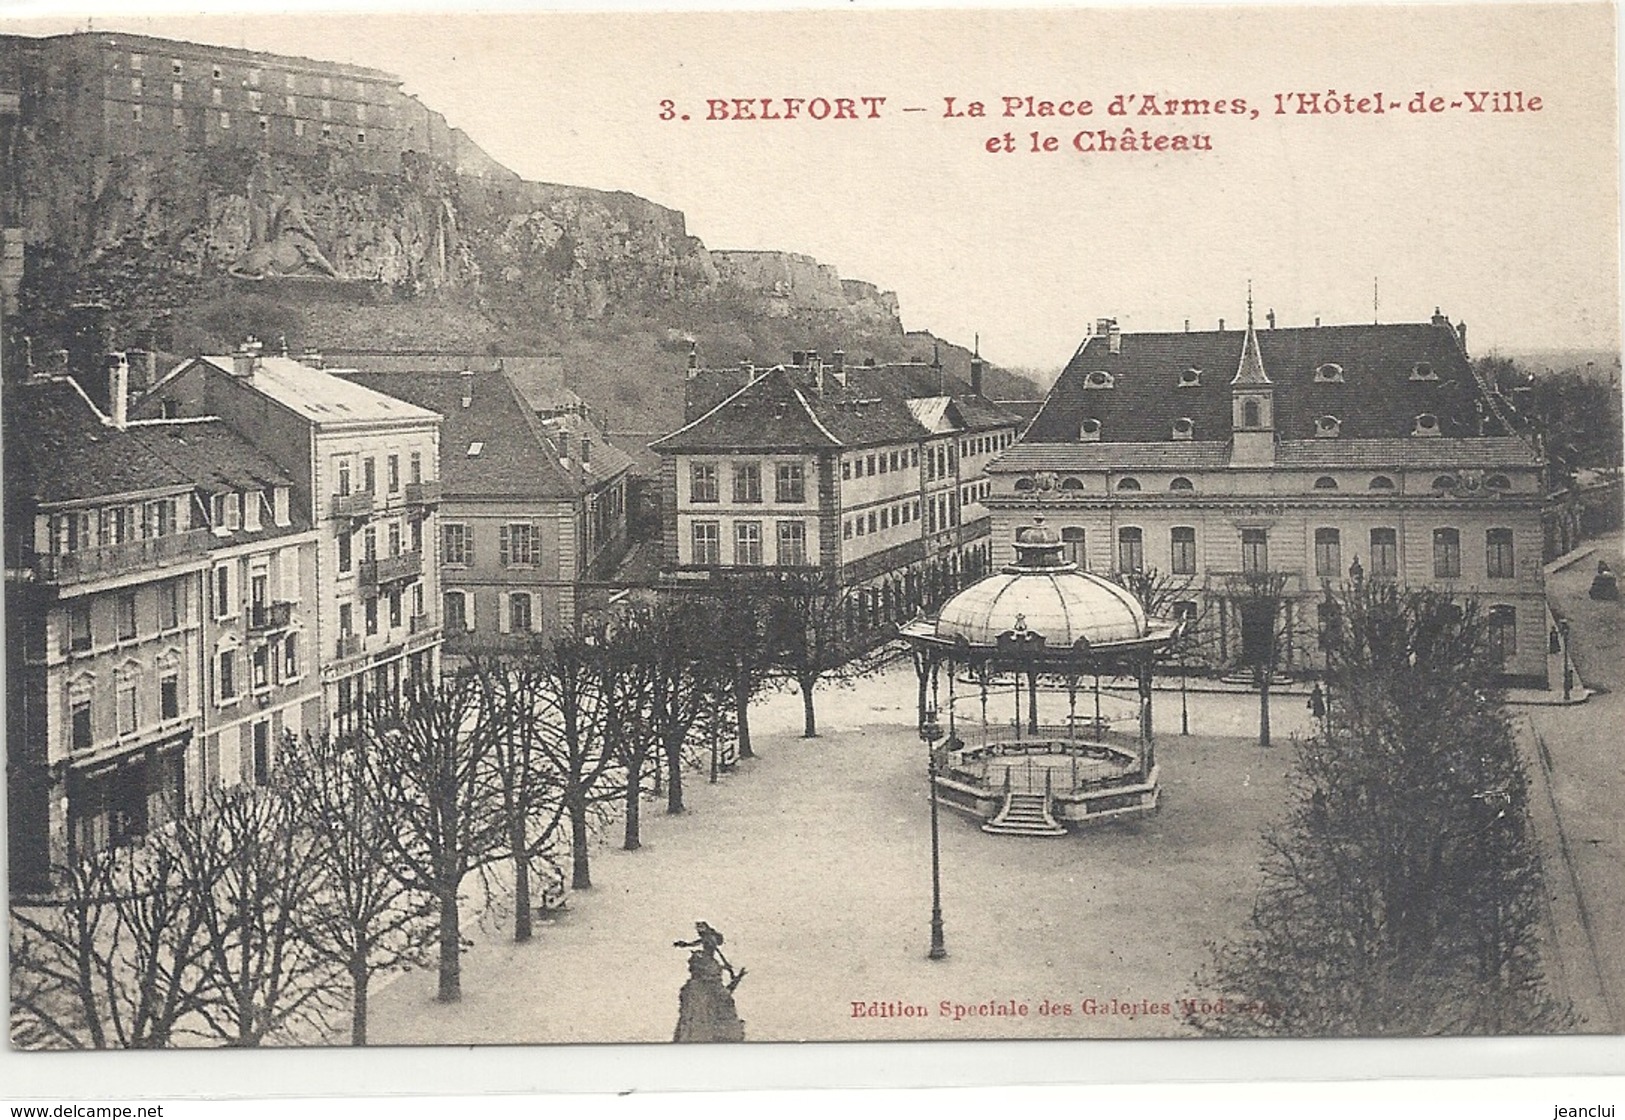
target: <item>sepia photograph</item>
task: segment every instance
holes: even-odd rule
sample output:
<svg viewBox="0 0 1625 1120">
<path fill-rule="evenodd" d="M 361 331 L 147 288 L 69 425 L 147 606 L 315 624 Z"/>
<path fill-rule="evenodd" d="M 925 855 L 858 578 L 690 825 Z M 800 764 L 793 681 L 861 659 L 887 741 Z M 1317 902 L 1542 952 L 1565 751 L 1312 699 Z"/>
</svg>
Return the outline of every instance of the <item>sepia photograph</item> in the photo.
<svg viewBox="0 0 1625 1120">
<path fill-rule="evenodd" d="M 1625 1032 L 1625 834 L 1619 141 L 1615 8 L 1609 3 L 906 9 L 0 15 L 0 414 L 3 418 L 7 979 L 11 1063 L 49 1051 L 667 1043 L 1524 1038 Z"/>
</svg>

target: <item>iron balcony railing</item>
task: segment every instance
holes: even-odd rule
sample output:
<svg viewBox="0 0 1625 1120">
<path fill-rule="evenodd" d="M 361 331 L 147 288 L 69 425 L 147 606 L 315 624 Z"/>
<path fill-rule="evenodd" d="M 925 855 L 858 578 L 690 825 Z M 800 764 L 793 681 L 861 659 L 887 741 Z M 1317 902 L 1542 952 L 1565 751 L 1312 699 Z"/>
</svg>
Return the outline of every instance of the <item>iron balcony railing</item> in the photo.
<svg viewBox="0 0 1625 1120">
<path fill-rule="evenodd" d="M 438 505 L 442 499 L 442 482 L 437 479 L 405 484 L 405 501 L 409 506 L 431 506 Z"/>
<path fill-rule="evenodd" d="M 44 583 L 69 584 L 133 572 L 197 558 L 206 553 L 214 541 L 212 533 L 205 527 L 170 534 L 80 550 L 63 554 L 36 554 L 32 565 L 37 579 Z"/>
<path fill-rule="evenodd" d="M 422 576 L 422 554 L 418 552 L 405 552 L 398 555 L 381 557 L 361 561 L 358 570 L 358 581 L 363 588 L 374 588 L 412 581 Z"/>
<path fill-rule="evenodd" d="M 362 639 L 360 635 L 354 634 L 342 634 L 337 641 L 337 658 L 343 660 L 357 656 L 362 651 Z"/>
<path fill-rule="evenodd" d="M 290 601 L 279 601 L 250 606 L 249 613 L 248 627 L 251 632 L 267 632 L 285 629 L 291 624 L 294 603 Z"/>
<path fill-rule="evenodd" d="M 369 491 L 359 491 L 346 494 L 333 494 L 331 505 L 331 517 L 343 519 L 362 520 L 372 516 L 374 508 L 374 495 Z"/>
</svg>

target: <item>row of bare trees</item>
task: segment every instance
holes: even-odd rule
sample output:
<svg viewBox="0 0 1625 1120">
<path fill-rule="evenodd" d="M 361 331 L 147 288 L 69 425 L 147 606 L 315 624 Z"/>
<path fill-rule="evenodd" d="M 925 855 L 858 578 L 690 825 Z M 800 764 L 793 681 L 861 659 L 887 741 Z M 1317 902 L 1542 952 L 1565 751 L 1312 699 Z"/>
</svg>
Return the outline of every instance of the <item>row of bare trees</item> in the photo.
<svg viewBox="0 0 1625 1120">
<path fill-rule="evenodd" d="M 538 895 L 551 902 L 564 888 L 590 889 L 593 843 L 618 814 L 624 849 L 640 848 L 644 798 L 663 794 L 667 813 L 684 812 L 684 777 L 710 759 L 715 776 L 720 741 L 748 757 L 750 701 L 776 676 L 798 682 L 813 733 L 812 688 L 840 663 L 833 625 L 840 615 L 839 595 L 817 579 L 738 588 L 724 596 L 684 595 L 622 607 L 513 658 L 476 662 L 438 681 L 417 681 L 402 695 L 371 704 L 349 737 L 285 739 L 268 784 L 216 791 L 133 846 L 88 853 L 60 869 L 55 896 L 12 907 L 13 1032 L 24 1046 L 156 1048 L 190 1042 L 253 1046 L 296 1029 L 324 1031 L 348 1010 L 353 1044 L 367 1042 L 369 989 L 378 975 L 435 959 L 441 1001 L 461 998 L 465 905 L 511 904 L 515 940 L 533 937 Z"/>
</svg>

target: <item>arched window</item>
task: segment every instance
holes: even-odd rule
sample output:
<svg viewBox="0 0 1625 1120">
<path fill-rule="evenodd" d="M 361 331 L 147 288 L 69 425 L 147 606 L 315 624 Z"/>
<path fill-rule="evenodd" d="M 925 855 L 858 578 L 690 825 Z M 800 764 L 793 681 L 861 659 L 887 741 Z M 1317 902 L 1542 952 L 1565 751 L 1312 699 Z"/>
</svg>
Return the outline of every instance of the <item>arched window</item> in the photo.
<svg viewBox="0 0 1625 1120">
<path fill-rule="evenodd" d="M 1112 388 L 1114 381 L 1113 374 L 1104 370 L 1095 370 L 1088 373 L 1085 378 L 1085 387 L 1093 389 Z"/>
<path fill-rule="evenodd" d="M 1079 441 L 1091 442 L 1100 440 L 1101 424 L 1097 418 L 1088 418 L 1081 423 L 1079 431 Z"/>
<path fill-rule="evenodd" d="M 1344 381 L 1343 368 L 1340 364 L 1327 362 L 1317 366 L 1314 372 L 1314 381 L 1320 383 L 1332 383 Z"/>
<path fill-rule="evenodd" d="M 1488 489 L 1505 491 L 1511 489 L 1511 482 L 1507 476 L 1499 474 L 1487 476 L 1484 482 L 1484 486 Z"/>
<path fill-rule="evenodd" d="M 1182 417 L 1174 421 L 1172 428 L 1172 438 L 1176 440 L 1189 440 L 1193 438 L 1194 432 L 1194 423 L 1189 417 Z"/>
<path fill-rule="evenodd" d="M 1186 477 L 1180 476 L 1172 479 L 1169 484 L 1169 490 L 1172 492 L 1186 492 L 1194 490 L 1194 486 L 1191 480 Z"/>
<path fill-rule="evenodd" d="M 1421 436 L 1436 436 L 1440 434 L 1440 429 L 1437 415 L 1429 412 L 1419 414 L 1415 417 L 1412 435 Z"/>
<path fill-rule="evenodd" d="M 1436 491 L 1451 491 L 1455 489 L 1457 485 L 1457 479 L 1451 475 L 1442 475 L 1436 477 L 1432 483 L 1432 488 Z"/>
<path fill-rule="evenodd" d="M 1192 366 L 1182 371 L 1179 376 L 1178 387 L 1191 387 L 1200 385 L 1202 370 L 1198 367 Z"/>
<path fill-rule="evenodd" d="M 1316 490 L 1333 491 L 1339 489 L 1338 483 L 1334 477 L 1330 476 L 1320 476 L 1314 481 L 1313 488 Z"/>
<path fill-rule="evenodd" d="M 1014 484 L 1014 490 L 1019 493 L 1032 492 L 1035 488 L 1035 481 L 1029 477 L 1023 477 L 1016 480 Z"/>
<path fill-rule="evenodd" d="M 1260 409 L 1257 401 L 1249 399 L 1243 402 L 1243 426 L 1249 428 L 1255 428 L 1260 426 Z"/>
<path fill-rule="evenodd" d="M 1392 478 L 1380 475 L 1371 478 L 1368 489 L 1375 491 L 1390 491 L 1395 489 L 1395 484 Z"/>
<path fill-rule="evenodd" d="M 1137 479 L 1133 477 L 1124 477 L 1116 484 L 1116 490 L 1124 492 L 1137 491 L 1141 491 L 1141 486 Z"/>
<path fill-rule="evenodd" d="M 1336 438 L 1340 433 L 1340 421 L 1337 417 L 1330 415 L 1322 415 L 1315 420 L 1315 436 L 1321 438 Z"/>
<path fill-rule="evenodd" d="M 1414 381 L 1434 381 L 1438 379 L 1431 363 L 1424 361 L 1415 362 L 1409 378 Z"/>
<path fill-rule="evenodd" d="M 1082 491 L 1084 488 L 1084 483 L 1082 479 L 1075 476 L 1067 476 L 1060 481 L 1059 488 L 1062 491 L 1071 492 Z"/>
</svg>

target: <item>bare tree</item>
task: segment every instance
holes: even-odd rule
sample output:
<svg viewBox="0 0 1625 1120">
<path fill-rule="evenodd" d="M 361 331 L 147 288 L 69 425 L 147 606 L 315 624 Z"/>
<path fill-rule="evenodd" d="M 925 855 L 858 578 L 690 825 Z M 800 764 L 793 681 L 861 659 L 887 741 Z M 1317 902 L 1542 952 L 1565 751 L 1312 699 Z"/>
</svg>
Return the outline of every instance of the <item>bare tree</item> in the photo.
<svg viewBox="0 0 1625 1120">
<path fill-rule="evenodd" d="M 590 862 L 591 814 L 597 804 L 616 795 L 612 782 L 616 756 L 606 736 L 610 704 L 604 690 L 604 662 L 608 659 L 606 623 L 598 622 L 558 636 L 549 648 L 527 657 L 524 672 L 533 676 L 534 685 L 527 691 L 537 705 L 530 718 L 539 730 L 534 745 L 548 766 L 570 828 L 572 889 L 591 888 Z"/>
<path fill-rule="evenodd" d="M 501 818 L 489 778 L 492 743 L 498 731 L 478 677 L 465 671 L 437 683 L 415 678 L 398 706 L 373 705 L 363 722 L 360 739 L 368 781 L 379 811 L 397 822 L 388 837 L 391 859 L 405 886 L 428 893 L 435 900 L 438 916 L 439 1000 L 451 1003 L 461 998 L 460 954 L 462 947 L 460 892 L 467 875 L 501 858 L 504 841 Z"/>
<path fill-rule="evenodd" d="M 667 781 L 667 813 L 676 814 L 684 812 L 682 780 L 684 753 L 694 726 L 714 694 L 711 684 L 720 666 L 710 639 L 711 623 L 700 600 L 676 598 L 658 605 L 649 615 L 646 633 L 650 659 L 649 710 L 650 731 L 663 757 Z"/>
<path fill-rule="evenodd" d="M 773 662 L 771 627 L 774 599 L 759 588 L 751 589 L 741 588 L 739 593 L 720 596 L 710 601 L 715 613 L 714 636 L 717 642 L 717 654 L 730 670 L 727 681 L 739 758 L 754 758 L 750 732 L 749 711 L 750 703 L 767 681 Z"/>
<path fill-rule="evenodd" d="M 819 680 L 841 669 L 859 647 L 862 626 L 848 620 L 848 597 L 832 579 L 817 571 L 784 573 L 773 593 L 773 608 L 767 633 L 776 669 L 797 684 L 803 701 L 804 738 L 817 737 L 814 691 Z"/>
<path fill-rule="evenodd" d="M 641 848 L 641 807 L 646 769 L 651 755 L 660 747 L 652 724 L 653 680 L 655 662 L 651 610 L 646 608 L 624 612 L 606 629 L 603 655 L 599 662 L 600 689 L 605 699 L 605 738 L 621 770 L 623 801 L 623 849 L 629 851 Z"/>
<path fill-rule="evenodd" d="M 13 903 L 10 912 L 10 965 L 13 1041 L 23 1047 L 105 1048 L 120 1043 L 110 1035 L 103 999 L 113 966 L 103 950 L 117 919 L 112 897 L 115 851 L 94 851 L 60 869 L 60 892 L 32 903 Z"/>
<path fill-rule="evenodd" d="M 298 917 L 303 938 L 324 958 L 343 970 L 349 980 L 352 1000 L 351 1043 L 358 1046 L 367 1044 L 369 993 L 373 978 L 394 968 L 419 962 L 426 955 L 434 929 L 429 894 L 409 889 L 395 871 L 390 858 L 396 820 L 372 794 L 363 752 L 324 736 L 296 740 L 290 735 L 284 739 L 281 761 L 285 789 L 299 806 L 299 819 L 316 873 L 316 883 Z"/>
<path fill-rule="evenodd" d="M 512 865 L 514 901 L 514 940 L 521 943 L 533 937 L 532 870 L 537 861 L 547 860 L 557 843 L 558 828 L 566 806 L 561 782 L 546 742 L 548 730 L 543 726 L 545 674 L 538 671 L 533 659 L 522 659 L 512 664 L 497 662 L 482 663 L 478 669 L 491 719 L 498 730 L 493 739 L 489 762 L 505 839 L 505 853 Z"/>
<path fill-rule="evenodd" d="M 301 935 L 301 915 L 312 903 L 321 870 L 313 846 L 299 828 L 298 803 L 270 787 L 243 786 L 210 793 L 199 811 L 180 820 L 172 833 L 190 884 L 195 883 L 200 894 L 195 904 L 203 917 L 205 973 L 198 1013 L 209 1034 L 232 1047 L 256 1047 L 292 1020 L 319 1022 L 329 1000 L 335 966 Z"/>
<path fill-rule="evenodd" d="M 1251 670 L 1253 683 L 1260 696 L 1259 741 L 1261 747 L 1271 746 L 1270 702 L 1272 686 L 1282 664 L 1294 649 L 1297 633 L 1290 606 L 1292 600 L 1286 591 L 1290 573 L 1266 569 L 1228 574 L 1224 580 L 1226 598 L 1234 607 L 1241 630 L 1239 660 Z"/>
</svg>

